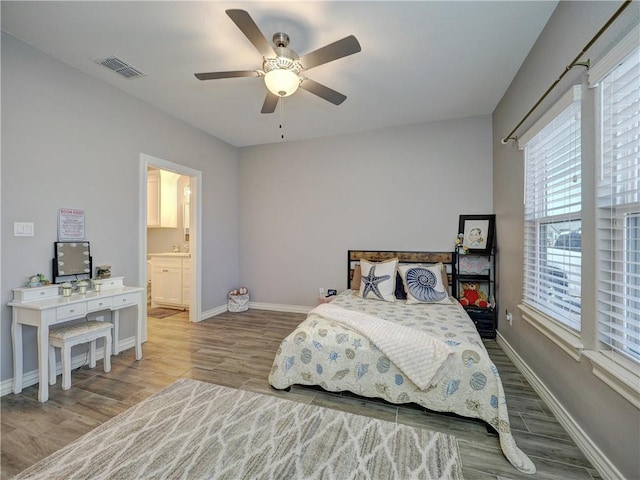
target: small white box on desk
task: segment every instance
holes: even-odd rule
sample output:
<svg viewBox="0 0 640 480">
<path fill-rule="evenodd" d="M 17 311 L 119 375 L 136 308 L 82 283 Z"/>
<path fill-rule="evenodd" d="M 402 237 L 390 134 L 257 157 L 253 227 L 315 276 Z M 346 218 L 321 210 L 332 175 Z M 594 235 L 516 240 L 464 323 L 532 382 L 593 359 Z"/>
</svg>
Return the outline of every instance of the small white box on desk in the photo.
<svg viewBox="0 0 640 480">
<path fill-rule="evenodd" d="M 35 287 L 22 287 L 13 289 L 13 302 L 26 302 L 36 300 L 41 300 L 58 296 L 59 294 L 59 285 L 47 285 L 49 286 Z"/>
<path fill-rule="evenodd" d="M 95 281 L 100 281 L 102 290 L 106 290 L 115 288 L 119 288 L 124 286 L 124 277 L 111 277 L 113 278 L 97 279 Z"/>
</svg>

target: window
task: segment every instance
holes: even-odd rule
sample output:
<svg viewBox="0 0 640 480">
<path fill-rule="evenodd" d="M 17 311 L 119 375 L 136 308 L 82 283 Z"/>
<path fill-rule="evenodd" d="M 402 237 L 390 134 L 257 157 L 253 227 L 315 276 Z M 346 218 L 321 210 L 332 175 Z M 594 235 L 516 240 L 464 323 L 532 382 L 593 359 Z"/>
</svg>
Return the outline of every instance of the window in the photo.
<svg viewBox="0 0 640 480">
<path fill-rule="evenodd" d="M 636 26 L 587 72 L 589 89 L 574 87 L 518 139 L 519 146 L 525 149 L 524 222 L 524 275 L 523 302 L 519 307 L 525 320 L 578 362 L 584 356 L 590 361 L 594 375 L 640 409 L 640 70 L 640 26 Z M 581 132 L 581 111 L 585 116 L 583 124 L 596 126 Z M 582 188 L 581 171 L 588 175 L 589 184 Z M 582 110 L 577 94 L 586 93 Z M 581 142 L 590 155 L 581 156 Z M 588 301 L 582 302 L 580 296 L 582 289 Z M 596 261 L 582 262 L 582 256 Z"/>
<path fill-rule="evenodd" d="M 601 158 L 597 189 L 598 309 L 598 330 L 602 348 L 613 360 L 623 364 L 629 361 L 640 363 L 640 136 L 640 48 L 636 48 L 633 52 L 611 70 L 600 82 L 600 102 Z"/>
<path fill-rule="evenodd" d="M 582 253 L 581 228 L 582 195 L 581 180 L 581 116 L 580 87 L 576 86 L 569 92 L 521 139 L 525 145 L 525 227 L 524 250 L 524 283 L 523 302 L 572 330 L 580 331 L 581 323 L 581 257 Z"/>
</svg>

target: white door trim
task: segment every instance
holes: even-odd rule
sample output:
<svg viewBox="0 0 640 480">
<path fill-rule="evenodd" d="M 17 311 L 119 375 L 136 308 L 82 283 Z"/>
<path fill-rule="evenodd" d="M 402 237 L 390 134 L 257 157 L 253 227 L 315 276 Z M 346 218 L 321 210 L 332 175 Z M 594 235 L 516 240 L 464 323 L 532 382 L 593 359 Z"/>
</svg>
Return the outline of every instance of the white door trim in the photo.
<svg viewBox="0 0 640 480">
<path fill-rule="evenodd" d="M 200 259 L 202 251 L 201 231 L 202 211 L 202 172 L 179 164 L 141 153 L 139 177 L 140 181 L 139 192 L 139 257 L 140 261 L 139 270 L 139 285 L 147 285 L 147 167 L 154 167 L 175 172 L 181 175 L 189 176 L 191 192 L 189 228 L 191 261 L 191 280 L 189 318 L 193 323 L 202 320 L 201 287 L 202 276 Z M 147 319 L 146 312 L 143 318 L 143 341 L 147 341 Z"/>
</svg>

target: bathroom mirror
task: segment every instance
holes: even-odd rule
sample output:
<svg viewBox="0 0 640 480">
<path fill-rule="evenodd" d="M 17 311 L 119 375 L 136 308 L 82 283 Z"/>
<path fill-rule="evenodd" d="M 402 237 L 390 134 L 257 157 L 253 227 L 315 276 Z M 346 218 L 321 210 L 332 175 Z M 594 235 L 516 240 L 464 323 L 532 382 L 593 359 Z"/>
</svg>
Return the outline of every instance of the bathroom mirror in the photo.
<svg viewBox="0 0 640 480">
<path fill-rule="evenodd" d="M 59 283 L 84 279 L 90 279 L 92 270 L 92 258 L 90 254 L 90 246 L 89 242 L 54 242 L 54 249 L 55 257 L 53 260 L 53 283 Z"/>
</svg>

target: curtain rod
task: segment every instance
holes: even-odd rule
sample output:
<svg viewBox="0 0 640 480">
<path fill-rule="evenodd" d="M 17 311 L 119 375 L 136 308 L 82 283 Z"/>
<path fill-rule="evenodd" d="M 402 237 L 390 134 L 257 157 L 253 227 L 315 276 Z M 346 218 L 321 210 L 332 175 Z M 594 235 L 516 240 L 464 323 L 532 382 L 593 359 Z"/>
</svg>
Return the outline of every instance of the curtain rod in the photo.
<svg viewBox="0 0 640 480">
<path fill-rule="evenodd" d="M 562 73 L 552 84 L 522 119 L 505 138 L 501 139 L 501 143 L 506 145 L 511 140 L 517 140 L 517 136 L 513 136 L 514 134 L 537 108 L 568 72 L 576 66 L 582 66 L 588 69 L 591 61 L 579 62 L 580 57 L 586 53 L 586 52 L 600 37 L 632 2 L 632 0 L 625 0 L 621 6 L 585 46 L 570 64 L 565 69 Z"/>
</svg>

